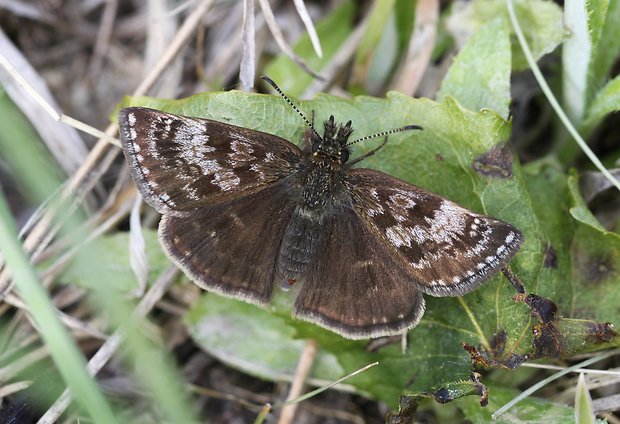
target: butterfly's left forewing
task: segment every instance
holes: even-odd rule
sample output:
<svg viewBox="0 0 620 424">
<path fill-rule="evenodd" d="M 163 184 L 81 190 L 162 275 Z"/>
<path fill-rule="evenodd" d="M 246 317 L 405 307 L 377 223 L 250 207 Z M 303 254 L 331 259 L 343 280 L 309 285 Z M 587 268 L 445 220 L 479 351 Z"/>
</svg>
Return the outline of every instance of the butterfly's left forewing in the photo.
<svg viewBox="0 0 620 424">
<path fill-rule="evenodd" d="M 472 212 L 448 200 L 381 172 L 367 169 L 354 169 L 347 174 L 347 182 L 355 211 L 373 235 L 379 239 L 388 253 L 398 261 L 412 278 L 418 289 L 427 294 L 438 296 L 453 296 L 465 294 L 477 287 L 509 262 L 521 245 L 522 235 L 516 228 L 505 222 Z"/>
<path fill-rule="evenodd" d="M 120 135 L 126 157 L 136 184 L 146 201 L 161 213 L 187 217 L 189 212 L 206 205 L 213 205 L 258 192 L 266 187 L 295 172 L 302 158 L 302 154 L 298 147 L 280 137 L 211 120 L 181 116 L 141 107 L 123 108 L 119 114 Z"/>
</svg>

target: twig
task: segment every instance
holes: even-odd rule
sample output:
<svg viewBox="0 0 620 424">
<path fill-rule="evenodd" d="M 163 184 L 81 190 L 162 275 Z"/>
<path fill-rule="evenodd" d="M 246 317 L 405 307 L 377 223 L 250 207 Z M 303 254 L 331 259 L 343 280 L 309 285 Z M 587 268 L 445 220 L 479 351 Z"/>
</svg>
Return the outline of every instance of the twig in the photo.
<svg viewBox="0 0 620 424">
<path fill-rule="evenodd" d="M 361 40 L 367 25 L 368 15 L 357 26 L 344 42 L 337 52 L 333 55 L 330 61 L 325 65 L 321 71 L 323 78 L 314 80 L 308 87 L 301 98 L 310 98 L 320 92 L 325 91 L 335 76 L 350 59 Z"/>
<path fill-rule="evenodd" d="M 240 65 L 240 73 L 239 77 L 242 91 L 248 92 L 254 87 L 256 59 L 255 31 L 254 0 L 244 0 L 243 5 L 242 50 L 242 57 Z"/>
<path fill-rule="evenodd" d="M 299 65 L 303 70 L 318 80 L 325 80 L 324 76 L 311 69 L 304 60 L 299 57 L 293 50 L 286 41 L 283 34 L 278 25 L 268 0 L 259 0 L 262 12 L 266 22 L 276 42 L 284 54 L 288 56 L 293 61 Z"/>
<path fill-rule="evenodd" d="M 309 339 L 306 343 L 302 352 L 287 399 L 287 402 L 291 401 L 301 395 L 305 382 L 314 362 L 317 352 L 317 342 L 313 339 Z M 293 420 L 297 407 L 298 403 L 291 403 L 282 409 L 278 423 L 279 424 L 290 424 Z"/>
<path fill-rule="evenodd" d="M 314 25 L 303 0 L 294 0 L 294 4 L 296 9 L 306 28 L 309 37 L 313 47 L 319 58 L 323 57 L 322 49 L 319 38 Z"/>
<path fill-rule="evenodd" d="M 501 268 L 502 273 L 506 276 L 509 281 L 518 293 L 523 294 L 525 293 L 525 289 L 522 283 L 518 277 L 512 272 L 508 266 L 506 266 Z"/>
<path fill-rule="evenodd" d="M 108 0 L 103 3 L 105 4 L 94 49 L 94 51 L 90 65 L 89 73 L 91 78 L 96 77 L 100 71 L 105 53 L 109 45 L 109 41 L 111 36 L 118 5 L 118 0 Z"/>
<path fill-rule="evenodd" d="M 415 93 L 429 64 L 434 46 L 437 33 L 437 22 L 439 18 L 439 12 L 440 6 L 438 0 L 419 0 L 416 5 L 414 29 L 410 38 L 408 49 L 402 61 L 401 71 L 396 73 L 397 77 L 393 84 L 394 89 L 410 95 Z"/>
</svg>

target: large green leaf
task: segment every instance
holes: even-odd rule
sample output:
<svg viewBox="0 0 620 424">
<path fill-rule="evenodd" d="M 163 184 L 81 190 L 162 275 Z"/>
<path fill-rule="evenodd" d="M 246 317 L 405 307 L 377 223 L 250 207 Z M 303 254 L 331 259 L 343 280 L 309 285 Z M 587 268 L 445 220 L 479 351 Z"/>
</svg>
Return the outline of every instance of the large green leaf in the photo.
<svg viewBox="0 0 620 424">
<path fill-rule="evenodd" d="M 377 168 L 445 196 L 470 208 L 511 222 L 523 231 L 527 240 L 514 261 L 514 267 L 529 291 L 552 297 L 565 275 L 555 270 L 547 270 L 543 265 L 548 236 L 543 232 L 538 214 L 518 164 L 513 164 L 510 178 L 495 178 L 477 173 L 472 166 L 479 157 L 508 139 L 511 125 L 489 109 L 476 113 L 464 109 L 448 97 L 442 103 L 390 93 L 387 99 L 360 97 L 348 100 L 322 94 L 312 101 L 296 102 L 307 116 L 314 110 L 318 123 L 333 113 L 339 121 L 351 119 L 358 137 L 413 123 L 424 125 L 424 131 L 397 135 L 376 155 L 364 161 L 364 166 Z M 506 352 L 524 354 L 532 351 L 529 308 L 512 300 L 514 290 L 504 278 L 495 277 L 482 288 L 462 298 L 427 298 L 427 312 L 419 326 L 411 332 L 409 350 L 403 355 L 398 346 L 387 347 L 376 353 L 366 352 L 363 342 L 352 342 L 312 325 L 292 320 L 287 312 L 277 312 L 290 329 L 280 333 L 283 339 L 312 337 L 318 340 L 322 349 L 334 355 L 343 372 L 349 372 L 378 359 L 381 365 L 350 381 L 360 391 L 394 403 L 403 389 L 423 390 L 469 376 L 469 357 L 461 346 L 461 342 L 488 347 L 493 335 L 501 331 L 506 333 Z M 280 97 L 228 92 L 200 94 L 183 100 L 166 102 L 135 98 L 132 104 L 155 105 L 169 112 L 210 118 L 279 135 L 293 141 L 300 140 L 305 127 L 299 118 Z M 193 311 L 188 322 L 191 330 L 207 350 L 216 343 L 200 329 L 215 328 L 211 320 L 222 323 L 222 310 L 242 316 L 239 321 L 259 320 L 255 340 L 246 333 L 239 334 L 232 325 L 221 329 L 217 343 L 220 347 L 227 336 L 233 345 L 242 342 L 248 344 L 246 361 L 261 362 L 263 349 L 251 348 L 265 337 L 258 332 L 259 327 L 271 332 L 269 324 L 261 319 L 255 307 L 207 294 L 198 311 Z M 380 139 L 358 146 L 357 154 L 369 149 Z M 554 247 L 559 251 L 566 251 L 566 241 Z"/>
<path fill-rule="evenodd" d="M 473 210 L 500 218 L 517 226 L 525 234 L 525 243 L 511 265 L 523 282 L 527 291 L 549 299 L 559 306 L 558 320 L 545 324 L 544 329 L 556 330 L 566 347 L 559 355 L 595 350 L 608 345 L 586 333 L 569 334 L 577 325 L 587 329 L 590 321 L 565 320 L 559 316 L 610 321 L 618 318 L 611 306 L 603 313 L 593 298 L 584 303 L 581 290 L 588 286 L 587 274 L 578 270 L 581 257 L 595 248 L 592 244 L 605 235 L 591 225 L 580 231 L 584 206 L 570 210 L 578 195 L 571 191 L 566 175 L 553 163 L 528 164 L 525 174 L 519 164 L 511 162 L 511 155 L 489 153 L 505 149 L 511 125 L 489 109 L 476 113 L 461 107 L 448 96 L 440 103 L 425 99 L 414 99 L 392 92 L 386 99 L 359 97 L 349 100 L 322 94 L 310 101 L 295 101 L 306 116 L 315 111 L 318 123 L 333 113 L 338 121 L 351 119 L 358 137 L 409 124 L 421 124 L 425 131 L 398 134 L 377 154 L 365 160 L 362 165 L 381 170 L 454 200 Z M 541 326 L 525 303 L 513 301 L 514 290 L 505 278 L 497 276 L 479 289 L 461 298 L 427 298 L 427 311 L 419 326 L 409 333 L 409 349 L 403 354 L 396 344 L 369 353 L 362 342 L 349 341 L 313 325 L 292 319 L 289 312 L 278 303 L 270 313 L 250 305 L 208 294 L 187 317 L 188 329 L 202 346 L 230 364 L 265 378 L 292 374 L 296 357 L 303 345 L 290 339 L 316 338 L 328 366 L 319 366 L 313 378 L 334 379 L 377 360 L 380 365 L 349 381 L 360 392 L 394 404 L 403 390 L 426 391 L 469 377 L 470 358 L 460 345 L 464 342 L 477 347 L 497 363 L 505 363 L 515 356 L 551 351 L 531 336 L 533 325 Z M 166 101 L 144 98 L 131 100 L 132 104 L 155 106 L 172 113 L 209 118 L 275 134 L 293 141 L 300 140 L 305 129 L 302 121 L 280 97 L 236 92 L 207 93 L 176 101 Z M 619 257 L 614 244 L 607 243 L 596 247 L 614 268 Z M 618 281 L 610 277 L 597 293 L 598 299 L 612 296 Z M 374 147 L 380 140 L 370 140 L 355 146 L 354 156 Z M 484 162 L 483 157 L 499 159 L 501 163 Z M 275 349 L 264 349 L 266 339 Z M 495 168 L 501 169 L 503 173 L 486 172 Z M 238 323 L 247 323 L 252 332 Z"/>
</svg>

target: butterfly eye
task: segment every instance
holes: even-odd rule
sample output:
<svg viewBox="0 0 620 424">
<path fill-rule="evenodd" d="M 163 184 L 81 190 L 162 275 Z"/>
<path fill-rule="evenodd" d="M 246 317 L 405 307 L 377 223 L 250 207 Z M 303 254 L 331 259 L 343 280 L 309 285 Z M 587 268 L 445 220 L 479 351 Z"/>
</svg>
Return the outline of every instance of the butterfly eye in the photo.
<svg viewBox="0 0 620 424">
<path fill-rule="evenodd" d="M 349 153 L 348 149 L 344 149 L 340 151 L 340 156 L 339 160 L 341 164 L 343 164 L 347 162 L 349 157 Z"/>
<path fill-rule="evenodd" d="M 314 142 L 313 144 L 312 142 L 312 153 L 317 153 L 318 149 L 319 151 L 320 144 L 318 142 Z"/>
</svg>

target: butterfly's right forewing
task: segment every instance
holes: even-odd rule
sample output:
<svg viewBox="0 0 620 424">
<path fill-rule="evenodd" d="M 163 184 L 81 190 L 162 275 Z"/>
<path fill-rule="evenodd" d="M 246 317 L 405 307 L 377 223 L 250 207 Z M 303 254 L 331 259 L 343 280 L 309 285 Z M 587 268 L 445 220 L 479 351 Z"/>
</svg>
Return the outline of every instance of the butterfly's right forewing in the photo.
<svg viewBox="0 0 620 424">
<path fill-rule="evenodd" d="M 135 181 L 146 201 L 161 213 L 187 217 L 188 212 L 207 205 L 213 205 L 258 192 L 266 187 L 295 172 L 302 159 L 302 154 L 298 147 L 280 137 L 211 120 L 179 116 L 147 108 L 131 107 L 120 110 L 119 117 L 121 141 Z"/>
<path fill-rule="evenodd" d="M 401 267 L 411 276 L 416 288 L 427 294 L 438 296 L 458 296 L 472 291 L 508 263 L 522 244 L 522 233 L 510 224 L 487 216 L 474 213 L 440 196 L 378 171 L 367 169 L 354 169 L 347 176 L 347 182 L 353 201 L 353 207 L 372 234 L 381 241 L 387 253 L 399 262 Z"/>
</svg>

